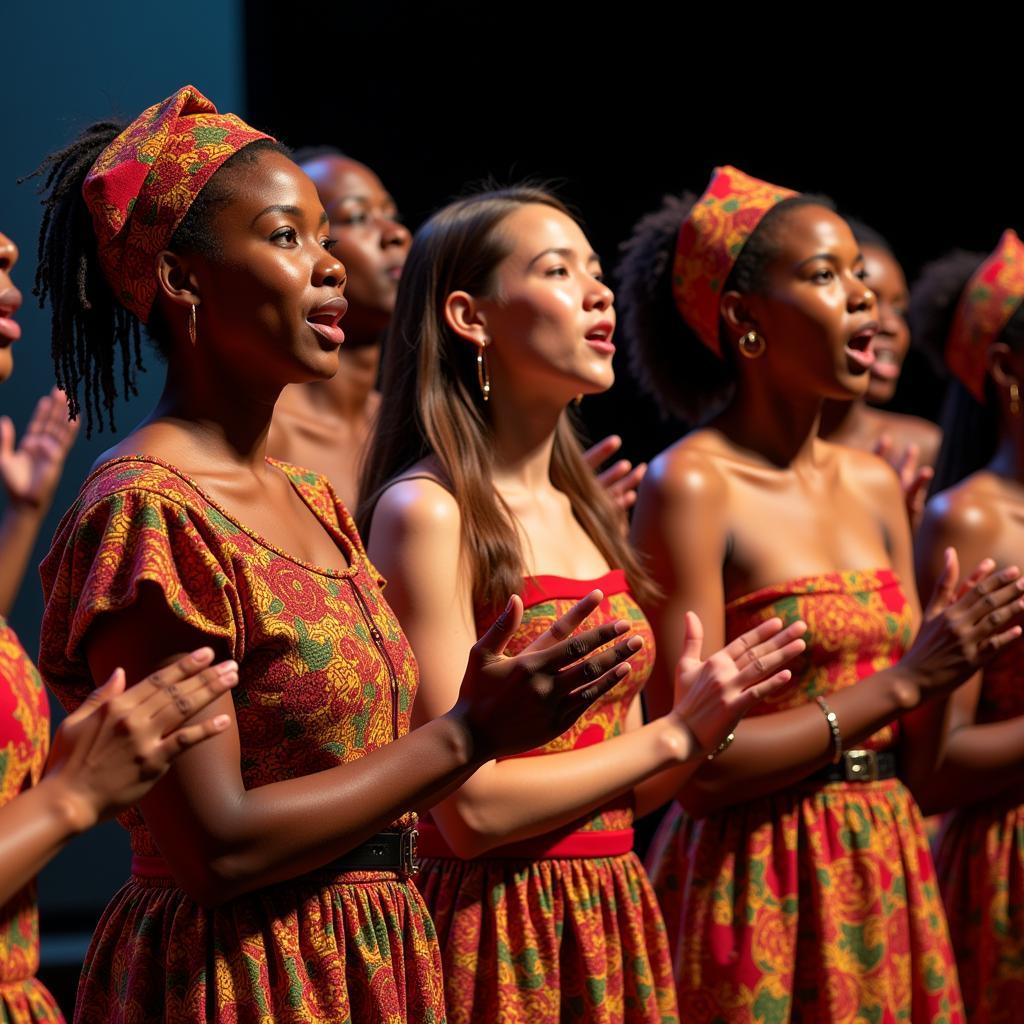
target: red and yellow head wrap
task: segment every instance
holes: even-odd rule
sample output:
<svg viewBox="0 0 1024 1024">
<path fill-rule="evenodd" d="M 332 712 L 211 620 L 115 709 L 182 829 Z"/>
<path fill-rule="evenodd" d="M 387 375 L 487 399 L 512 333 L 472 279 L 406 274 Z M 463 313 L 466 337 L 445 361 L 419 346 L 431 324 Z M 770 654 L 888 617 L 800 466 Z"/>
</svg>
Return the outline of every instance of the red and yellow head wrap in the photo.
<svg viewBox="0 0 1024 1024">
<path fill-rule="evenodd" d="M 167 244 L 204 185 L 226 160 L 251 142 L 271 137 L 255 130 L 233 114 L 219 114 L 215 106 L 193 86 L 186 86 L 165 100 L 146 109 L 99 155 L 83 183 L 83 197 L 92 217 L 101 265 L 116 298 L 144 322 L 148 321 L 157 289 L 154 258 Z"/>
<path fill-rule="evenodd" d="M 1024 299 L 1024 245 L 1012 229 L 1007 229 L 1003 234 L 996 248 L 972 275 L 961 296 L 946 345 L 945 356 L 948 367 L 978 401 L 984 403 L 988 352 Z"/>
<path fill-rule="evenodd" d="M 719 338 L 719 306 L 725 284 L 743 247 L 765 215 L 780 202 L 799 193 L 754 178 L 731 166 L 715 168 L 706 191 L 696 202 L 679 231 L 674 262 L 672 284 L 675 303 L 682 317 L 706 346 L 718 356 L 722 355 Z"/>
</svg>

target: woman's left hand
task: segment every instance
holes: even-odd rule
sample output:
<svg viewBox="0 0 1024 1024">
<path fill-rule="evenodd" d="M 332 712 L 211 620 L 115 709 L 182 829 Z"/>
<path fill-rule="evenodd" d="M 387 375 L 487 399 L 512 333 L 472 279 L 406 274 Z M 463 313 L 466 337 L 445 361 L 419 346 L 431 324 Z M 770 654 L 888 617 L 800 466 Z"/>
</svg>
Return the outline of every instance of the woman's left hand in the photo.
<svg viewBox="0 0 1024 1024">
<path fill-rule="evenodd" d="M 48 510 L 60 479 L 66 457 L 78 433 L 78 421 L 69 421 L 67 401 L 62 391 L 54 387 L 49 394 L 39 399 L 31 419 L 19 443 L 15 446 L 15 428 L 9 417 L 0 417 L 0 478 L 11 505 L 30 511 L 44 513 Z"/>
<path fill-rule="evenodd" d="M 696 613 L 687 612 L 683 653 L 676 666 L 674 715 L 693 737 L 695 755 L 712 753 L 723 742 L 743 716 L 756 704 L 780 690 L 790 681 L 792 673 L 782 667 L 805 650 L 806 645 L 802 637 L 808 626 L 801 620 L 783 628 L 783 619 L 773 618 L 749 630 L 706 659 L 702 659 L 703 627 Z"/>
</svg>

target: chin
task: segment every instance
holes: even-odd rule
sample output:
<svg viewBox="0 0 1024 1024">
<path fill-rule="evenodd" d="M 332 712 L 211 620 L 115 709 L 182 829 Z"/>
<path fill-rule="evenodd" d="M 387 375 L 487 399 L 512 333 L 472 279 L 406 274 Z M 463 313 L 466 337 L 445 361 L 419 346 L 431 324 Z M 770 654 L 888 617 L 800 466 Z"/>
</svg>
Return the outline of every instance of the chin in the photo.
<svg viewBox="0 0 1024 1024">
<path fill-rule="evenodd" d="M 877 381 L 872 379 L 868 387 L 866 395 L 866 400 L 873 405 L 884 405 L 892 401 L 895 395 L 896 389 L 896 382 L 884 381 Z"/>
</svg>

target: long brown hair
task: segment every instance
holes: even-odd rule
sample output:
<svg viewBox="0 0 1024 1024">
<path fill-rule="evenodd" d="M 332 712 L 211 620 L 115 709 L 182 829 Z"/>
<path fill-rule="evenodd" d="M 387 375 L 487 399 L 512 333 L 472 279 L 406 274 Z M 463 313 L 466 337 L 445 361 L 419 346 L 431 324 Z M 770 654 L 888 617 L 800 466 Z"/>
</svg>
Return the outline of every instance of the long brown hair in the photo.
<svg viewBox="0 0 1024 1024">
<path fill-rule="evenodd" d="M 526 204 L 543 204 L 571 216 L 564 204 L 547 191 L 527 185 L 469 195 L 440 210 L 417 232 L 404 267 L 395 310 L 384 349 L 381 387 L 384 398 L 361 476 L 357 520 L 361 531 L 367 536 L 376 503 L 389 482 L 429 454 L 435 457 L 443 480 L 460 507 L 463 567 L 471 579 L 474 608 L 494 608 L 522 587 L 525 572 L 522 548 L 511 513 L 492 485 L 493 433 L 480 395 L 474 350 L 447 323 L 443 311 L 449 293 L 460 289 L 476 296 L 493 295 L 495 270 L 511 249 L 499 227 L 510 214 Z M 565 411 L 557 424 L 551 463 L 552 484 L 569 497 L 576 518 L 611 566 L 624 569 L 635 597 L 645 601 L 657 592 L 620 530 L 617 511 L 583 459 L 581 445 Z"/>
</svg>

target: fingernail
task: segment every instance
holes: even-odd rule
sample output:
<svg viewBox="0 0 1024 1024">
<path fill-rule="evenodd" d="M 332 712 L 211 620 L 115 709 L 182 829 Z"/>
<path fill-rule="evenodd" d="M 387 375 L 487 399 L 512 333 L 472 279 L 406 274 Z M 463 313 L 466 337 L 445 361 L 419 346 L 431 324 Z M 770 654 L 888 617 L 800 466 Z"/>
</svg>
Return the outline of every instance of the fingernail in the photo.
<svg viewBox="0 0 1024 1024">
<path fill-rule="evenodd" d="M 614 628 L 617 635 L 626 632 L 631 628 L 631 624 L 625 620 L 619 620 L 614 624 Z"/>
<path fill-rule="evenodd" d="M 216 728 L 224 728 L 230 723 L 230 717 L 224 713 L 216 716 L 211 720 L 211 724 Z"/>
<path fill-rule="evenodd" d="M 226 675 L 238 671 L 238 663 L 232 660 L 230 660 L 220 664 L 217 668 L 218 675 Z"/>
<path fill-rule="evenodd" d="M 628 662 L 621 664 L 617 669 L 617 674 L 618 678 L 622 678 L 630 672 L 632 667 Z"/>
<path fill-rule="evenodd" d="M 636 635 L 627 640 L 627 648 L 633 651 L 637 651 L 642 647 L 644 642 L 642 636 Z"/>
<path fill-rule="evenodd" d="M 212 659 L 214 653 L 211 647 L 205 646 L 193 651 L 190 656 L 197 660 Z"/>
</svg>

